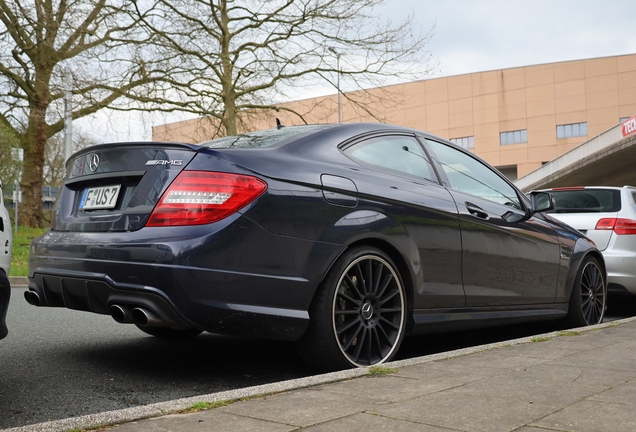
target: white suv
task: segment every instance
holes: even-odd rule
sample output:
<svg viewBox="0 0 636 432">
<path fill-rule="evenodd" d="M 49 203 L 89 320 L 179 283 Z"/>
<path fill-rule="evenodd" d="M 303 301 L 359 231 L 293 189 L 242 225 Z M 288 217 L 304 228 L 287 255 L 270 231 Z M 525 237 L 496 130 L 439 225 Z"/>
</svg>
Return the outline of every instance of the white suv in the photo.
<svg viewBox="0 0 636 432">
<path fill-rule="evenodd" d="M 4 201 L 0 182 L 0 339 L 4 338 L 7 334 L 7 329 L 5 321 L 11 290 L 8 278 L 10 267 L 12 252 L 12 235 L 11 224 L 9 214 L 4 205 Z"/>
<path fill-rule="evenodd" d="M 608 280 L 608 290 L 616 292 L 628 292 L 636 296 L 636 188 L 630 186 L 616 187 L 603 186 L 599 187 L 586 186 L 588 187 L 573 187 L 555 188 L 547 191 L 553 194 L 555 201 L 555 208 L 548 212 L 551 216 L 564 222 L 580 231 L 592 240 L 603 254 L 607 268 Z"/>
</svg>

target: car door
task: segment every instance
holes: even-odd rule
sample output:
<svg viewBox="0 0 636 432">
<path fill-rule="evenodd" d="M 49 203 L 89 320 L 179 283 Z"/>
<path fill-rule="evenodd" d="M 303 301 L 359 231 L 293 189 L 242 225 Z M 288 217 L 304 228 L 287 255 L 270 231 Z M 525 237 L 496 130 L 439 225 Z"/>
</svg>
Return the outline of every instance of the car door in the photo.
<svg viewBox="0 0 636 432">
<path fill-rule="evenodd" d="M 426 140 L 440 166 L 440 172 L 446 177 L 445 182 L 458 207 L 462 242 L 462 274 L 467 306 L 483 306 L 524 305 L 553 303 L 555 299 L 559 268 L 560 253 L 558 239 L 551 225 L 539 215 L 527 217 L 527 202 L 501 174 L 474 156 L 456 147 L 432 140 Z"/>
<path fill-rule="evenodd" d="M 461 279 L 461 241 L 457 211 L 452 196 L 440 183 L 437 174 L 421 144 L 414 135 L 400 134 L 384 134 L 358 141 L 342 149 L 347 156 L 372 171 L 365 177 L 361 171 L 356 181 L 360 197 L 369 196 L 366 206 L 376 200 L 386 202 L 385 209 L 407 232 L 409 240 L 413 241 L 420 257 L 410 264 L 415 268 L 419 268 L 415 275 L 414 309 L 461 307 L 465 305 L 465 296 Z"/>
</svg>

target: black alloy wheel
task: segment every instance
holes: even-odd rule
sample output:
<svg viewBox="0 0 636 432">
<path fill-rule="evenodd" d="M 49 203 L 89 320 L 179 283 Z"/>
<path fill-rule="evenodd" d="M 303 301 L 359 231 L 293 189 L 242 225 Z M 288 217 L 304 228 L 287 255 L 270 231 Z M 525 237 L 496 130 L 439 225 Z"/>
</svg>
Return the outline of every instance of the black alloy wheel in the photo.
<svg viewBox="0 0 636 432">
<path fill-rule="evenodd" d="M 605 274 L 596 258 L 592 257 L 588 257 L 584 259 L 576 279 L 572 292 L 568 314 L 566 321 L 570 327 L 580 327 L 602 323 L 607 303 L 607 288 L 605 280 Z"/>
<path fill-rule="evenodd" d="M 396 267 L 388 256 L 378 249 L 367 247 L 360 247 L 347 252 L 334 267 L 323 283 L 310 311 L 310 327 L 299 343 L 300 351 L 306 361 L 322 370 L 334 370 L 346 368 L 371 366 L 389 361 L 396 353 L 403 338 L 406 319 L 406 298 L 403 285 Z"/>
</svg>

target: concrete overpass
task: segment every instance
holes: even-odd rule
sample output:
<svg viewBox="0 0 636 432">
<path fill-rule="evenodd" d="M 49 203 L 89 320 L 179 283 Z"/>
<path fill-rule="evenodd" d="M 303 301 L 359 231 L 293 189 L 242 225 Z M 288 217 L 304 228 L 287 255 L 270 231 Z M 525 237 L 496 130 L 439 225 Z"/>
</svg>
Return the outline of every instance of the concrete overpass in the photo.
<svg viewBox="0 0 636 432">
<path fill-rule="evenodd" d="M 538 189 L 569 186 L 618 186 L 631 185 L 636 186 L 636 134 L 623 138 L 621 124 L 614 127 L 591 139 L 525 176 L 513 181 L 524 192 Z"/>
</svg>

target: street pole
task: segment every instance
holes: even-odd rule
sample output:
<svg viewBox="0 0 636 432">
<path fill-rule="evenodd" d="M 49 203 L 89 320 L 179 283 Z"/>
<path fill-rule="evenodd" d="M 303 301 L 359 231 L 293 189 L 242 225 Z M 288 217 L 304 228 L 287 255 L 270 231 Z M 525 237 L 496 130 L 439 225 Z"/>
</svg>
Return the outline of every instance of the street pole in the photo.
<svg viewBox="0 0 636 432">
<path fill-rule="evenodd" d="M 72 94 L 70 91 L 66 91 L 64 100 L 65 112 L 64 132 L 65 154 L 65 163 L 70 158 L 72 145 L 71 146 L 72 138 Z"/>
<path fill-rule="evenodd" d="M 337 65 L 337 95 L 338 117 L 338 124 L 342 123 L 341 122 L 341 102 L 340 79 L 340 56 L 341 54 L 331 47 L 327 48 L 333 53 L 336 55 Z"/>
<path fill-rule="evenodd" d="M 341 101 L 340 80 L 340 55 L 338 52 L 337 57 L 337 67 L 338 71 L 337 78 L 337 88 L 338 94 L 337 93 L 338 114 L 338 124 L 342 123 L 341 122 Z"/>
<path fill-rule="evenodd" d="M 14 206 L 15 210 L 14 217 L 14 231 L 17 235 L 18 229 L 18 216 L 19 196 L 19 181 L 15 180 L 15 192 Z"/>
</svg>

